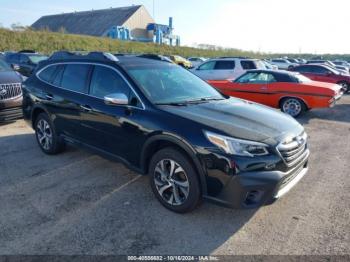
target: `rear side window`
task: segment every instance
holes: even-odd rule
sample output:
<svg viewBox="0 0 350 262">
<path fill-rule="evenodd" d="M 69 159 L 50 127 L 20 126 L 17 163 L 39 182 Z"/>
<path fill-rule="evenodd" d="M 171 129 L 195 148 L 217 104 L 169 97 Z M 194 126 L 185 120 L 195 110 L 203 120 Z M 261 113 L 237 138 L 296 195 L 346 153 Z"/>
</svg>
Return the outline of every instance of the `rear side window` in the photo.
<svg viewBox="0 0 350 262">
<path fill-rule="evenodd" d="M 64 69 L 64 65 L 59 65 L 59 67 L 58 65 L 54 74 L 53 81 L 52 79 L 52 84 L 56 86 L 61 86 L 62 74 L 63 76 Z"/>
<path fill-rule="evenodd" d="M 302 73 L 312 73 L 313 71 L 312 67 L 310 66 L 303 66 L 299 67 L 296 67 L 291 70 L 294 71 Z"/>
<path fill-rule="evenodd" d="M 65 89 L 81 93 L 86 93 L 87 82 L 87 78 L 89 73 L 90 67 L 89 65 L 81 64 L 67 64 L 63 73 L 61 86 Z"/>
<path fill-rule="evenodd" d="M 17 54 L 11 54 L 7 56 L 6 57 L 7 62 L 16 64 L 17 63 L 18 65 L 19 61 L 19 55 Z"/>
<path fill-rule="evenodd" d="M 118 73 L 111 69 L 101 66 L 95 66 L 92 77 L 90 87 L 90 95 L 100 98 L 104 98 L 104 96 L 109 95 L 115 93 L 123 93 L 129 97 L 130 92 L 130 88 L 124 80 Z"/>
<path fill-rule="evenodd" d="M 51 83 L 51 81 L 53 77 L 54 73 L 56 70 L 57 66 L 50 66 L 48 67 L 41 72 L 40 71 L 39 78 L 42 80 L 46 82 Z"/>
<path fill-rule="evenodd" d="M 233 70 L 235 67 L 235 61 L 217 61 L 215 65 L 215 70 Z"/>
<path fill-rule="evenodd" d="M 241 65 L 244 70 L 257 69 L 256 66 L 257 65 L 253 62 L 255 61 L 243 60 L 241 61 Z"/>
</svg>

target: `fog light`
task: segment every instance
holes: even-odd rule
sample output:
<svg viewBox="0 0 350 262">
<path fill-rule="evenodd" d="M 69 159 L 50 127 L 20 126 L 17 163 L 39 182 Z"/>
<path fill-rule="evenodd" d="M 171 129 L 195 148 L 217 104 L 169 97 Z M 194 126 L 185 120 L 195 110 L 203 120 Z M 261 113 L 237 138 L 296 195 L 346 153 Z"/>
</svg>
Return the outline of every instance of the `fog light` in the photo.
<svg viewBox="0 0 350 262">
<path fill-rule="evenodd" d="M 252 205 L 258 203 L 260 201 L 263 194 L 263 192 L 258 190 L 253 190 L 248 192 L 245 200 L 245 204 L 248 205 Z"/>
</svg>

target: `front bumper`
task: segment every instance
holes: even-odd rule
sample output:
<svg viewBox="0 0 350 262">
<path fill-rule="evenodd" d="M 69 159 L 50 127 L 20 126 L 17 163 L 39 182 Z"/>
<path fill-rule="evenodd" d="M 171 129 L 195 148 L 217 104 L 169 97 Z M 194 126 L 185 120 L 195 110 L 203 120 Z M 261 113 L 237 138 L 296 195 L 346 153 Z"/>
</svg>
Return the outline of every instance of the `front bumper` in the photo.
<svg viewBox="0 0 350 262">
<path fill-rule="evenodd" d="M 23 117 L 22 102 L 22 96 L 20 96 L 20 97 L 12 99 L 4 100 L 0 100 L 0 122 L 10 122 L 19 119 Z"/>
<path fill-rule="evenodd" d="M 231 175 L 229 179 L 226 183 L 221 183 L 221 187 L 217 194 L 213 195 L 208 194 L 205 198 L 227 207 L 243 209 L 246 208 L 255 208 L 264 205 L 271 204 L 284 195 L 290 190 L 304 177 L 308 170 L 308 164 L 309 150 L 306 155 L 292 168 L 286 171 L 277 170 L 265 171 L 255 171 L 241 172 L 235 175 Z M 218 179 L 217 182 L 209 170 L 208 183 L 215 183 L 219 186 Z"/>
</svg>

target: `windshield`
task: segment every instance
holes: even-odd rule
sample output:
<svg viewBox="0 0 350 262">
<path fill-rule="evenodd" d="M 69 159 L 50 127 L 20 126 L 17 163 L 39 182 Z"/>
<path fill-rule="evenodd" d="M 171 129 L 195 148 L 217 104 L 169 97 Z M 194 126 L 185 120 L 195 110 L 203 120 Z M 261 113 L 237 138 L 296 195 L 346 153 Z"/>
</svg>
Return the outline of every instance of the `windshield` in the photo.
<svg viewBox="0 0 350 262">
<path fill-rule="evenodd" d="M 212 99 L 224 99 L 224 97 L 215 89 L 205 82 L 183 68 L 175 66 L 151 66 L 153 67 L 141 68 L 131 68 L 127 70 L 131 76 L 140 87 L 151 102 L 155 104 L 184 103 L 192 101 L 198 101 Z"/>
<path fill-rule="evenodd" d="M 4 61 L 0 59 L 0 71 L 7 71 L 12 70 L 8 64 Z"/>
<path fill-rule="evenodd" d="M 32 63 L 37 64 L 41 61 L 48 59 L 48 57 L 43 55 L 28 55 L 28 56 Z"/>
</svg>

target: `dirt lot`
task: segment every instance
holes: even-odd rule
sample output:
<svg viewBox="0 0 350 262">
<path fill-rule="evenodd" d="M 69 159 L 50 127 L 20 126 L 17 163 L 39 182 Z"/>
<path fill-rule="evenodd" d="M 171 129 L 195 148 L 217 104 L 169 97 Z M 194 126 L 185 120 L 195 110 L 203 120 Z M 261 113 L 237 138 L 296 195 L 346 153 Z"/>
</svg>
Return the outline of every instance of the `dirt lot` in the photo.
<svg viewBox="0 0 350 262">
<path fill-rule="evenodd" d="M 255 210 L 232 210 L 205 203 L 193 213 L 182 215 L 172 213 L 163 208 L 152 195 L 147 179 L 127 169 L 123 165 L 105 160 L 95 155 L 73 148 L 58 156 L 47 156 L 42 153 L 36 143 L 32 130 L 21 121 L 0 127 L 0 254 L 261 254 L 350 254 L 350 96 L 346 96 L 332 109 L 311 111 L 298 120 L 305 126 L 310 137 L 311 158 L 309 172 L 297 186 L 275 204 Z"/>
</svg>

